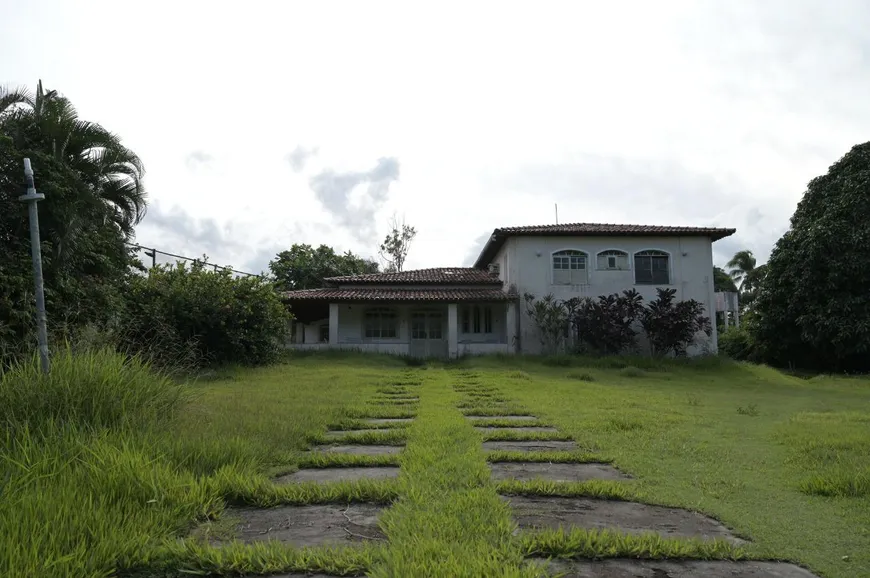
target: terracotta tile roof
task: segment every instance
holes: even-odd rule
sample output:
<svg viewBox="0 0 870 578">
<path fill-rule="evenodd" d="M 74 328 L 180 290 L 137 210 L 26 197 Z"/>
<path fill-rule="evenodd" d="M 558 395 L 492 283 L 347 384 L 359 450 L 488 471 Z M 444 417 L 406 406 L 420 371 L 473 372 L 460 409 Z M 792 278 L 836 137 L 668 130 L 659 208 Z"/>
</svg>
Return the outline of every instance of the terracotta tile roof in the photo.
<svg viewBox="0 0 870 578">
<path fill-rule="evenodd" d="M 495 228 L 491 237 L 484 247 L 476 262 L 474 267 L 485 267 L 495 256 L 508 237 L 515 236 L 673 236 L 701 236 L 710 237 L 713 242 L 734 234 L 737 229 L 729 228 L 673 226 L 619 224 L 585 223 L 568 223 L 556 225 L 539 225 Z"/>
<path fill-rule="evenodd" d="M 281 294 L 284 301 L 301 301 L 380 302 L 430 302 L 509 301 L 517 298 L 516 294 L 508 293 L 498 289 L 387 289 L 375 288 L 353 289 L 323 288 L 285 292 Z"/>
<path fill-rule="evenodd" d="M 475 285 L 480 284 L 501 286 L 501 282 L 497 276 L 489 273 L 484 269 L 450 267 L 413 270 L 394 273 L 383 273 L 335 277 L 324 279 L 329 285 L 344 284 L 426 284 L 449 285 Z"/>
</svg>

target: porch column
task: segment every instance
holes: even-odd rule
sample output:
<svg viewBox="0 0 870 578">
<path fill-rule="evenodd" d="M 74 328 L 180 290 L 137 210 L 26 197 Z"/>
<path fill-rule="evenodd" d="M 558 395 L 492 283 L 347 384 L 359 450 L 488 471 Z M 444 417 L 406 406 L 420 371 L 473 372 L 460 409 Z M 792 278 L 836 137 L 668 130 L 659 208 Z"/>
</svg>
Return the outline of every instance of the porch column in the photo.
<svg viewBox="0 0 870 578">
<path fill-rule="evenodd" d="M 329 308 L 329 344 L 333 345 L 338 343 L 339 321 L 339 303 L 330 303 Z"/>
<path fill-rule="evenodd" d="M 518 304 L 514 301 L 510 301 L 505 309 L 506 313 L 505 325 L 506 329 L 506 339 L 509 352 L 518 353 L 518 347 L 517 338 L 519 329 L 518 326 L 519 319 L 518 312 Z"/>
<path fill-rule="evenodd" d="M 458 307 L 456 303 L 450 303 L 448 306 L 447 316 L 448 334 L 448 358 L 454 358 L 458 356 Z"/>
</svg>

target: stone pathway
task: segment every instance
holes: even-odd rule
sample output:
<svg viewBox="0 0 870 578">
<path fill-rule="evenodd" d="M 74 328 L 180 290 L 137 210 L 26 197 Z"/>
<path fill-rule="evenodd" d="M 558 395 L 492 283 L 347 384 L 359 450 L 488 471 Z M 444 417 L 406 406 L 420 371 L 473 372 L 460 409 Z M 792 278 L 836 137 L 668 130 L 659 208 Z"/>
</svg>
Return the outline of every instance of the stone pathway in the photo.
<svg viewBox="0 0 870 578">
<path fill-rule="evenodd" d="M 795 565 L 786 563 L 757 561 L 685 561 L 673 560 L 663 561 L 651 560 L 617 559 L 597 561 L 531 559 L 533 563 L 545 566 L 549 573 L 565 578 L 819 578 L 805 569 Z"/>
<path fill-rule="evenodd" d="M 223 516 L 239 519 L 235 526 L 235 540 L 247 543 L 275 540 L 299 547 L 333 545 L 370 540 L 386 540 L 385 536 L 378 526 L 378 517 L 385 507 L 369 504 L 285 506 L 271 508 L 228 508 Z M 219 545 L 226 542 L 222 540 L 211 540 L 212 544 Z"/>
<path fill-rule="evenodd" d="M 686 510 L 624 501 L 537 495 L 502 495 L 502 499 L 510 505 L 519 531 L 547 529 L 571 529 L 614 530 L 628 534 L 656 533 L 663 538 L 723 539 L 738 546 L 747 543 L 718 521 L 702 514 Z M 609 560 L 600 561 L 530 558 L 529 563 L 545 565 L 549 574 L 573 578 L 818 578 L 807 570 L 791 564 L 769 562 Z M 630 481 L 630 476 L 605 463 L 511 462 L 490 462 L 491 479 L 495 481 L 512 480 L 522 482 L 541 480 L 556 483 L 582 482 L 589 480 Z M 575 441 L 544 441 L 530 440 L 484 441 L 481 448 L 488 451 L 532 452 L 575 451 L 579 449 Z M 558 433 L 558 428 L 522 425 L 539 419 L 530 415 L 467 415 L 473 424 L 488 421 L 516 422 L 515 426 L 500 424 L 496 427 L 474 426 L 480 433 L 508 431 L 517 433 Z M 456 388 L 468 401 L 459 404 L 460 408 L 470 407 L 469 401 L 486 404 L 489 409 L 498 409 L 503 403 L 494 404 L 475 392 L 473 387 Z M 498 395 L 498 391 L 489 389 L 486 395 Z"/>
<path fill-rule="evenodd" d="M 546 529 L 606 529 L 628 534 L 654 533 L 664 538 L 722 539 L 736 545 L 747 543 L 715 519 L 687 510 L 625 501 L 543 495 L 506 495 L 500 496 L 510 507 L 519 532 Z M 225 517 L 234 523 L 234 540 L 253 543 L 275 540 L 296 547 L 332 546 L 358 542 L 381 542 L 387 539 L 377 522 L 386 506 L 374 504 L 321 504 L 267 508 L 226 508 Z M 522 410 L 512 403 L 510 415 L 466 415 L 476 431 L 484 435 L 496 432 L 510 432 L 520 439 L 482 442 L 484 451 L 509 452 L 560 452 L 559 464 L 542 461 L 540 455 L 530 456 L 527 461 L 489 462 L 492 481 L 569 483 L 593 480 L 629 481 L 631 477 L 605 463 L 563 463 L 566 453 L 580 450 L 576 441 L 534 440 L 534 435 L 559 433 L 559 429 L 539 421 L 535 415 L 515 415 Z M 526 563 L 541 566 L 548 574 L 576 578 L 817 578 L 805 569 L 786 563 L 670 560 L 662 561 L 629 559 L 591 560 L 530 557 Z M 275 484 L 323 483 L 394 479 L 400 475 L 400 468 L 393 466 L 307 467 L 275 479 Z M 404 447 L 399 445 L 341 443 L 346 436 L 377 434 L 394 428 L 361 428 L 353 430 L 331 430 L 323 437 L 336 443 L 316 445 L 310 451 L 374 456 L 400 453 Z M 370 401 L 370 405 L 404 407 L 420 401 L 403 390 L 392 393 L 386 388 L 379 388 L 380 399 Z M 492 413 L 503 404 L 492 404 L 486 397 L 499 395 L 497 388 L 480 387 L 486 394 L 467 384 L 455 391 L 483 405 Z M 410 424 L 414 418 L 361 418 L 355 424 L 381 425 Z M 334 578 L 325 574 L 290 573 L 270 576 L 274 578 Z M 210 537 L 210 542 L 216 546 L 230 540 Z M 477 425 L 493 421 L 497 426 Z"/>
</svg>

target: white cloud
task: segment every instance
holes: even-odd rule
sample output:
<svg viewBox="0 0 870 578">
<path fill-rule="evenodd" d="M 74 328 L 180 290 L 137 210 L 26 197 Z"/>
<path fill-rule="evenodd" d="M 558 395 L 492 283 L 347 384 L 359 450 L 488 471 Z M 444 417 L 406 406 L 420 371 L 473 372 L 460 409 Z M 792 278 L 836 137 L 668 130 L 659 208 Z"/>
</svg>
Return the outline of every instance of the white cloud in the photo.
<svg viewBox="0 0 870 578">
<path fill-rule="evenodd" d="M 339 4 L 307 3 L 252 2 L 240 8 L 195 1 L 122 6 L 103 0 L 74 5 L 56 0 L 11 3 L 0 23 L 0 53 L 5 54 L 2 82 L 34 86 L 37 76 L 72 99 L 84 118 L 103 123 L 144 159 L 150 197 L 162 207 L 176 206 L 198 221 L 211 222 L 232 244 L 225 257 L 237 263 L 263 263 L 265 251 L 304 241 L 373 256 L 390 214 L 397 211 L 419 230 L 407 267 L 461 264 L 482 234 L 497 226 L 553 222 L 553 203 L 559 203 L 560 220 L 737 226 L 737 236 L 715 244 L 720 262 L 732 248 L 748 247 L 764 258 L 785 227 L 807 183 L 870 133 L 869 6 L 861 0 L 840 0 L 835 9 L 821 0 L 624 2 L 610 3 L 549 2 L 536 5 L 446 0 L 431 10 L 400 1 Z M 195 243 L 209 244 L 209 236 L 175 236 L 151 213 L 138 232 L 201 253 Z M 363 178 L 385 154 L 401 161 L 401 180 Z M 101 44 L 124 49 L 103 51 L 99 68 L 79 56 L 94 50 L 93 29 L 101 29 Z M 302 147 L 288 158 L 288 143 L 317 143 L 318 171 L 310 175 L 311 149 Z M 192 150 L 213 157 L 207 171 L 186 168 Z M 105 74 L 105 70 L 136 70 L 135 80 Z M 41 39 L 36 50 L 22 50 L 35 36 Z M 136 20 L 136 27 L 114 25 L 125 18 Z"/>
</svg>

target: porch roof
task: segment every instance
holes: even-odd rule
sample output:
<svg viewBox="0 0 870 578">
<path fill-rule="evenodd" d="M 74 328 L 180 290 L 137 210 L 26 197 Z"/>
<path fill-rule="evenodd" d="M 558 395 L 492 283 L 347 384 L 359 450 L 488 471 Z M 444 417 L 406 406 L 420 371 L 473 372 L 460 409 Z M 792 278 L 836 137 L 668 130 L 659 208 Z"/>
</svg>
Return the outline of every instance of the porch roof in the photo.
<svg viewBox="0 0 870 578">
<path fill-rule="evenodd" d="M 519 296 L 515 293 L 509 293 L 496 288 L 468 289 L 439 288 L 425 289 L 392 289 L 371 287 L 352 289 L 326 288 L 282 292 L 282 300 L 287 301 L 363 302 L 467 302 L 471 301 L 490 302 L 499 302 L 515 300 Z"/>
</svg>

